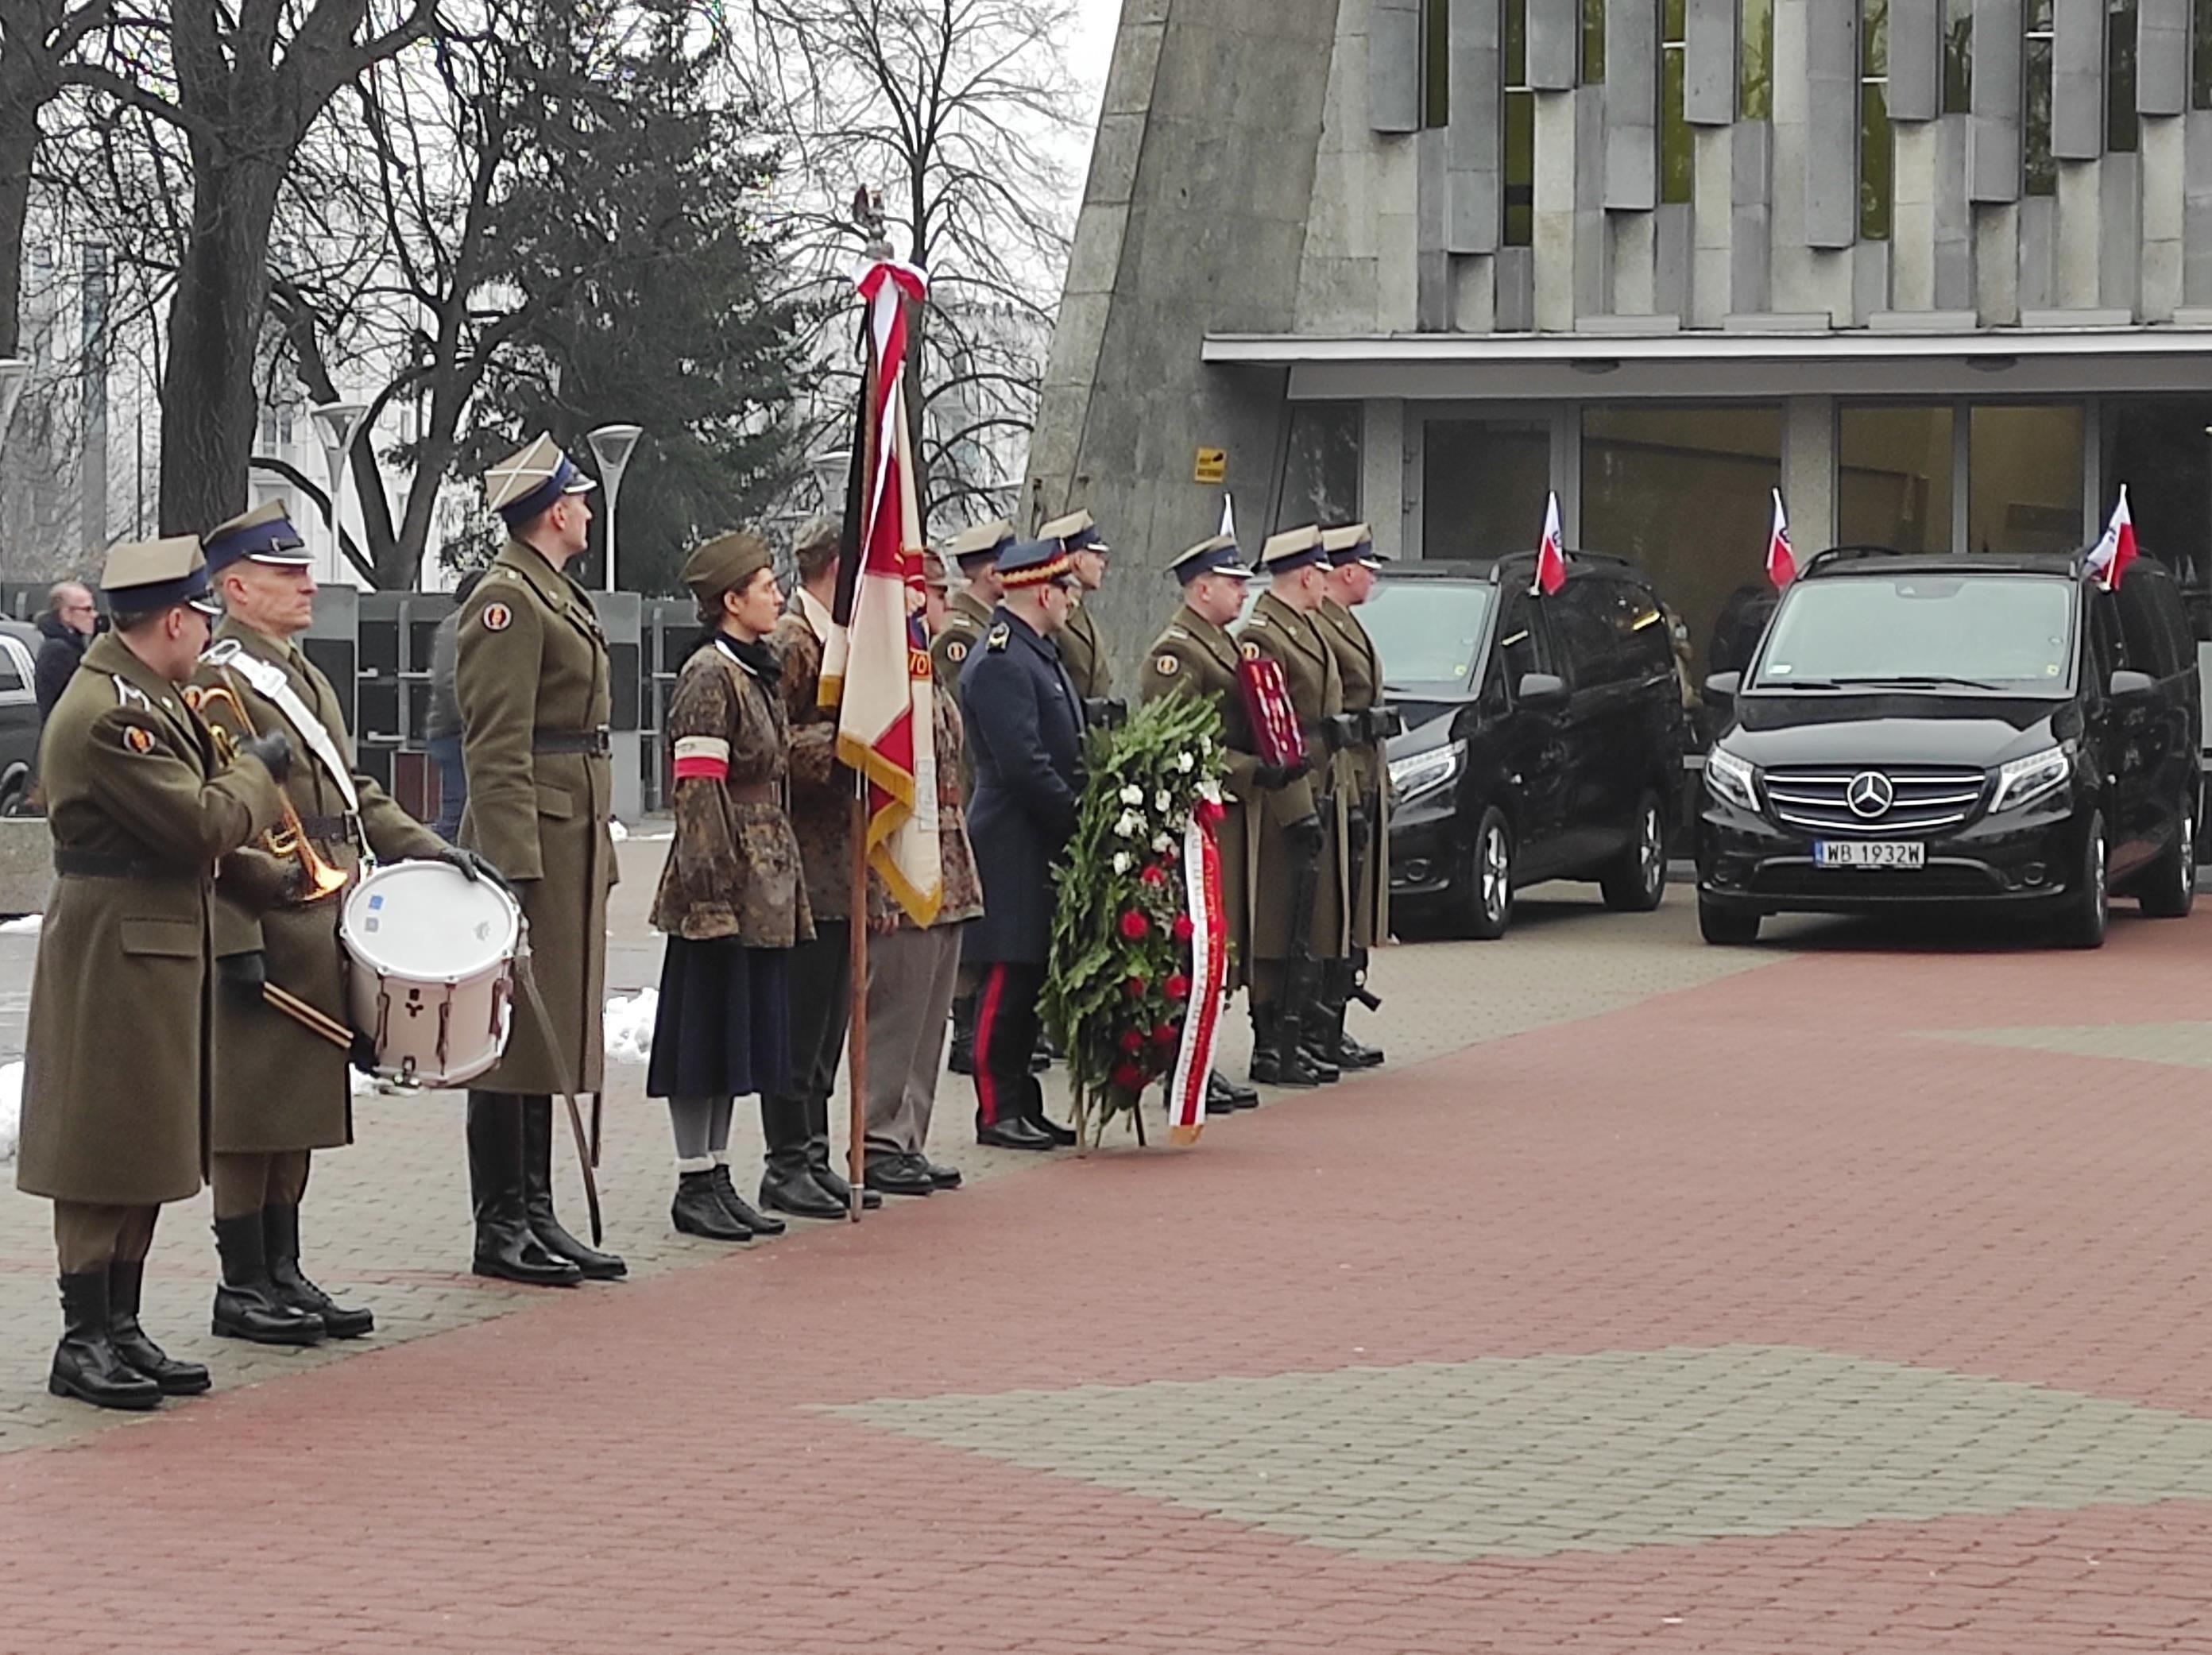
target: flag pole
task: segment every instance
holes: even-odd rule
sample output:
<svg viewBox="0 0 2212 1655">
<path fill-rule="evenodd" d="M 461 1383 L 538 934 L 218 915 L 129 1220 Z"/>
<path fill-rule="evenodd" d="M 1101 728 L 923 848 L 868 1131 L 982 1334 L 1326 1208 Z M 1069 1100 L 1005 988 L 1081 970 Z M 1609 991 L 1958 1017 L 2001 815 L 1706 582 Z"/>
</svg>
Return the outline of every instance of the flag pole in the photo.
<svg viewBox="0 0 2212 1655">
<path fill-rule="evenodd" d="M 851 806 L 851 844 L 848 918 L 849 1011 L 848 1041 L 848 1221 L 860 1222 L 863 1202 L 869 932 L 867 924 L 866 779 L 856 772 Z"/>
</svg>

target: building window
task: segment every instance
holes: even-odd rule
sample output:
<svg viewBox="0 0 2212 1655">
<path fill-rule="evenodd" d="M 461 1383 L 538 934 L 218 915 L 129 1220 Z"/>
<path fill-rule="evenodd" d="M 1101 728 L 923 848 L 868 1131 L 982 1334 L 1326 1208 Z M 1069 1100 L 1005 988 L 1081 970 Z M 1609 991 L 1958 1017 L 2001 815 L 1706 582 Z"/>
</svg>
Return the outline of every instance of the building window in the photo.
<svg viewBox="0 0 2212 1655">
<path fill-rule="evenodd" d="M 1971 113 L 1971 73 L 1973 0 L 1944 0 L 1943 75 L 1942 113 L 1963 115 Z"/>
<path fill-rule="evenodd" d="M 1771 118 L 1772 0 L 1740 0 L 1739 27 L 1739 100 L 1741 119 L 1765 120 Z"/>
<path fill-rule="evenodd" d="M 1953 550 L 1954 452 L 1952 409 L 1943 405 L 1845 405 L 1838 411 L 1837 491 L 1838 544 L 1888 546 L 1902 551 L 1947 553 Z"/>
<path fill-rule="evenodd" d="M 2106 150 L 2115 153 L 2134 153 L 2139 147 L 2140 119 L 2136 108 L 2137 0 L 2107 0 L 2106 97 L 2107 122 Z"/>
<path fill-rule="evenodd" d="M 2026 0 L 2024 46 L 2023 145 L 2026 193 L 2033 197 L 2056 194 L 2056 165 L 2051 149 L 2051 127 L 2054 45 L 2053 0 Z"/>
<path fill-rule="evenodd" d="M 1503 244 L 1511 247 L 1533 246 L 1534 95 L 1527 75 L 1527 0 L 1505 0 L 1504 46 L 1503 152 L 1504 157 Z"/>
<path fill-rule="evenodd" d="M 1859 236 L 1865 240 L 1887 240 L 1891 230 L 1893 137 L 1887 108 L 1887 0 L 1864 0 L 1862 15 L 1859 142 Z"/>
<path fill-rule="evenodd" d="M 1763 584 L 1762 560 L 1771 524 L 1771 491 L 1780 484 L 1781 410 L 1774 403 L 1711 405 L 1618 404 L 1587 405 L 1583 411 L 1580 545 L 1590 551 L 1625 557 L 1635 562 L 1689 630 L 1698 673 L 1704 672 L 1706 648 L 1733 592 L 1746 584 Z"/>
<path fill-rule="evenodd" d="M 1425 128 L 1437 129 L 1448 126 L 1449 117 L 1449 22 L 1450 0 L 1425 0 L 1422 10 L 1422 43 L 1424 68 L 1422 124 Z"/>
<path fill-rule="evenodd" d="M 1491 557 L 1509 552 L 1534 550 L 1541 534 L 1550 476 L 1550 423 L 1543 417 L 1480 420 L 1431 418 L 1424 423 L 1422 441 L 1423 558 L 1431 559 Z"/>
<path fill-rule="evenodd" d="M 1693 191 L 1694 166 L 1691 130 L 1686 119 L 1685 96 L 1686 22 L 1686 0 L 1662 0 L 1659 155 L 1660 163 L 1660 201 L 1669 204 L 1691 202 Z"/>
<path fill-rule="evenodd" d="M 1977 405 L 1969 411 L 1968 551 L 2007 553 L 2078 551 L 2083 540 L 2082 409 L 2077 405 Z"/>
<path fill-rule="evenodd" d="M 1288 427 L 1281 493 L 1275 515 L 1274 530 L 1314 523 L 1329 525 L 1352 522 L 1359 516 L 1363 440 L 1363 409 L 1356 401 L 1293 404 Z"/>
<path fill-rule="evenodd" d="M 1605 78 L 1605 0 L 1583 0 L 1583 14 L 1581 53 L 1582 81 L 1583 84 L 1601 84 Z"/>
<path fill-rule="evenodd" d="M 2192 49 L 2191 108 L 2212 110 L 2212 0 L 2192 0 Z"/>
</svg>

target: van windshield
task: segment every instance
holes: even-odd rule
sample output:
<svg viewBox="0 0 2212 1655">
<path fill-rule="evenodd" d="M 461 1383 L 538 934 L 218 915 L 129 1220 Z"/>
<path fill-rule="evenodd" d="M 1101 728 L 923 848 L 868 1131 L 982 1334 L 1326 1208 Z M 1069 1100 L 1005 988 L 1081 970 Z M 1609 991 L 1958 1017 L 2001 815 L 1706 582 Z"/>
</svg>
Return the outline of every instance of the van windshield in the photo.
<svg viewBox="0 0 2212 1655">
<path fill-rule="evenodd" d="M 1778 690 L 1890 689 L 2057 696 L 2067 692 L 2075 627 L 2074 582 L 2063 577 L 2027 575 L 1912 575 L 1888 577 L 1856 575 L 1795 584 L 1785 594 L 1759 660 L 1752 687 Z"/>
<path fill-rule="evenodd" d="M 1358 617 L 1373 640 L 1389 685 L 1463 694 L 1472 688 L 1476 649 L 1484 630 L 1493 590 L 1488 585 L 1415 579 L 1379 581 Z"/>
</svg>

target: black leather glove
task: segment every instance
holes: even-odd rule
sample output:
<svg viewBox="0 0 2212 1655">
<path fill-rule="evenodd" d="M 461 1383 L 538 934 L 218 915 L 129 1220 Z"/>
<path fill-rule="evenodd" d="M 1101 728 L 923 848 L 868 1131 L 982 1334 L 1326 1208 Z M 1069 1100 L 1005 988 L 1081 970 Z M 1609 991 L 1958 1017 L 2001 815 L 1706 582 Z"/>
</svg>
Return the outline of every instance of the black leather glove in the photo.
<svg viewBox="0 0 2212 1655">
<path fill-rule="evenodd" d="M 1279 790 L 1309 774 L 1311 767 L 1310 760 L 1303 757 L 1291 764 L 1285 765 L 1259 764 L 1254 773 L 1254 782 L 1258 788 L 1270 791 Z"/>
<path fill-rule="evenodd" d="M 216 963 L 219 981 L 225 989 L 257 1003 L 260 1001 L 266 982 L 265 955 L 258 951 L 220 957 Z"/>
<path fill-rule="evenodd" d="M 292 750 L 287 738 L 279 732 L 267 731 L 240 743 L 238 751 L 261 760 L 274 781 L 281 785 L 286 780 L 292 764 Z"/>
<path fill-rule="evenodd" d="M 1319 814 L 1310 814 L 1288 824 L 1285 831 L 1291 851 L 1304 860 L 1319 856 L 1324 843 L 1323 829 Z"/>
<path fill-rule="evenodd" d="M 365 1075 L 374 1076 L 376 1073 L 376 1048 L 368 1036 L 357 1031 L 354 1034 L 349 1057 L 351 1066 Z"/>
<path fill-rule="evenodd" d="M 449 844 L 437 853 L 436 859 L 458 869 L 471 882 L 487 879 L 511 895 L 514 894 L 514 888 L 494 864 L 472 849 L 465 847 Z"/>
<path fill-rule="evenodd" d="M 1356 857 L 1364 851 L 1369 841 L 1370 831 L 1370 819 L 1364 808 L 1356 806 L 1348 809 L 1346 819 L 1346 833 L 1349 844 L 1353 849 Z"/>
</svg>

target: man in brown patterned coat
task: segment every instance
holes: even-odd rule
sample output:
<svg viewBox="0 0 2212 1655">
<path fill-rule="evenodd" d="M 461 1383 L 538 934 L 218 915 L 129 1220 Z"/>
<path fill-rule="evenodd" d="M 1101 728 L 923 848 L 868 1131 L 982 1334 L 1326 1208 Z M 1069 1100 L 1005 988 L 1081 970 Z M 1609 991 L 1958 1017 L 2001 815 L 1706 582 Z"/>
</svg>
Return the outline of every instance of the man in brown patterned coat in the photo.
<svg viewBox="0 0 2212 1655">
<path fill-rule="evenodd" d="M 850 1014 L 850 897 L 854 773 L 836 760 L 837 710 L 817 704 L 823 647 L 831 628 L 842 533 L 838 520 L 823 516 L 805 525 L 794 548 L 800 585 L 769 642 L 782 662 L 781 688 L 792 729 L 788 814 L 799 842 L 815 935 L 793 949 L 789 964 L 793 1068 L 787 1086 L 761 1098 L 766 1163 L 758 1196 L 763 1208 L 802 1217 L 836 1220 L 849 1213 L 850 1186 L 831 1165 L 828 1118 Z"/>
</svg>

